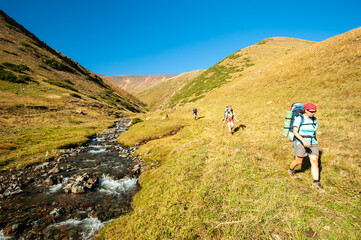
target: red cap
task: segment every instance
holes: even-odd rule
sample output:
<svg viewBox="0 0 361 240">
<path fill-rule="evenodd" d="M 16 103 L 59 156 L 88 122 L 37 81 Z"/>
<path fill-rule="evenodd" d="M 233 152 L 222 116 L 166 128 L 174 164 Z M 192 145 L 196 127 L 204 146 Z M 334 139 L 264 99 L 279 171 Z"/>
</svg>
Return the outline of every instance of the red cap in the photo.
<svg viewBox="0 0 361 240">
<path fill-rule="evenodd" d="M 304 109 L 307 110 L 316 110 L 316 106 L 314 104 L 310 103 L 306 103 L 304 106 Z"/>
<path fill-rule="evenodd" d="M 232 108 L 232 106 L 230 105 L 228 105 L 228 108 Z"/>
</svg>

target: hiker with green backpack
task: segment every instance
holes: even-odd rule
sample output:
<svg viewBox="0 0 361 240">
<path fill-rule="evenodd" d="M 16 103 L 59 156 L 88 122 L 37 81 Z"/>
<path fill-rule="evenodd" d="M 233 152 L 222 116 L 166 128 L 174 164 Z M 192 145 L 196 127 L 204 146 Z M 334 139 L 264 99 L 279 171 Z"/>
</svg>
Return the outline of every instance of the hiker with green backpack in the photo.
<svg viewBox="0 0 361 240">
<path fill-rule="evenodd" d="M 319 155 L 318 142 L 316 136 L 316 131 L 318 127 L 317 120 L 315 116 L 317 109 L 315 105 L 311 103 L 307 103 L 303 106 L 302 103 L 294 103 L 291 108 L 293 113 L 291 118 L 286 117 L 286 122 L 287 119 L 291 120 L 290 126 L 288 127 L 289 131 L 288 135 L 290 139 L 293 143 L 294 152 L 296 157 L 295 158 L 290 165 L 288 172 L 291 178 L 297 178 L 295 169 L 297 166 L 302 164 L 304 157 L 308 156 L 310 160 L 311 166 L 311 172 L 313 179 L 313 187 L 317 192 L 321 193 L 325 192 L 319 181 L 319 167 L 318 163 L 319 159 Z M 284 136 L 287 131 L 284 130 Z"/>
</svg>

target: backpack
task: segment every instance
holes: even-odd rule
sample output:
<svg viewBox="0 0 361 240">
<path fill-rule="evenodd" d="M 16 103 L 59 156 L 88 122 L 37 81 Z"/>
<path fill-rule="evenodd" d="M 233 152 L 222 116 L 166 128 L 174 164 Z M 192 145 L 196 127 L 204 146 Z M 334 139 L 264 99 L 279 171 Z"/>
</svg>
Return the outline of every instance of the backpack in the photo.
<svg viewBox="0 0 361 240">
<path fill-rule="evenodd" d="M 291 107 L 292 116 L 291 119 L 289 126 L 287 127 L 289 130 L 288 134 L 288 138 L 290 141 L 294 141 L 295 139 L 293 132 L 293 125 L 294 121 L 297 116 L 301 116 L 301 122 L 300 127 L 301 127 L 304 121 L 303 112 L 304 114 L 304 104 L 300 102 L 299 102 L 292 104 Z"/>
<path fill-rule="evenodd" d="M 234 117 L 233 109 L 228 109 L 226 110 L 224 115 L 225 119 L 233 119 Z"/>
</svg>

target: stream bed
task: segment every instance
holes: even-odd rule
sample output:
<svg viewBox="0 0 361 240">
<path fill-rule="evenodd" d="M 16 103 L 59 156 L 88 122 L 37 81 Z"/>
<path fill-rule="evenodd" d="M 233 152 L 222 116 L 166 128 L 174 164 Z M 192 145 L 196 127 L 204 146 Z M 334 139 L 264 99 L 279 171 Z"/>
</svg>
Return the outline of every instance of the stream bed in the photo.
<svg viewBox="0 0 361 240">
<path fill-rule="evenodd" d="M 107 222 L 131 211 L 131 202 L 134 195 L 139 189 L 137 181 L 141 172 L 142 160 L 132 155 L 136 148 L 126 148 L 118 144 L 117 137 L 128 128 L 129 119 L 120 119 L 113 127 L 102 133 L 95 135 L 86 145 L 75 148 L 63 150 L 63 154 L 56 158 L 47 161 L 41 164 L 33 165 L 23 169 L 0 173 L 0 240 L 11 239 L 93 239 L 96 234 Z"/>
</svg>

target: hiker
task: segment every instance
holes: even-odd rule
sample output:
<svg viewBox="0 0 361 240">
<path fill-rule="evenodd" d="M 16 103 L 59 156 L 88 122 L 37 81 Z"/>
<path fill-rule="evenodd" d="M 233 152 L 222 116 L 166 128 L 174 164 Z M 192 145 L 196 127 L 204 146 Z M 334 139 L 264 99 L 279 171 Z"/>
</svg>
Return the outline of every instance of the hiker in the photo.
<svg viewBox="0 0 361 240">
<path fill-rule="evenodd" d="M 316 117 L 314 116 L 317 110 L 316 106 L 311 103 L 306 103 L 304 106 L 304 113 L 296 117 L 295 117 L 293 125 L 293 133 L 295 138 L 293 142 L 294 152 L 296 157 L 294 161 L 290 165 L 288 172 L 291 178 L 297 178 L 295 170 L 295 167 L 302 164 L 304 157 L 308 156 L 310 160 L 311 166 L 311 172 L 313 179 L 313 188 L 320 193 L 324 193 L 325 191 L 321 185 L 319 181 L 319 165 L 318 167 L 319 154 L 318 143 L 316 137 L 316 132 L 318 125 Z"/>
<path fill-rule="evenodd" d="M 234 126 L 234 119 L 237 120 L 237 118 L 236 118 L 233 110 L 231 105 L 228 105 L 225 110 L 224 115 L 224 117 L 223 122 L 227 122 L 229 131 L 229 134 L 232 135 L 232 131 Z"/>
<path fill-rule="evenodd" d="M 195 106 L 193 109 L 193 114 L 195 121 L 197 118 L 197 116 L 198 110 Z"/>
</svg>

